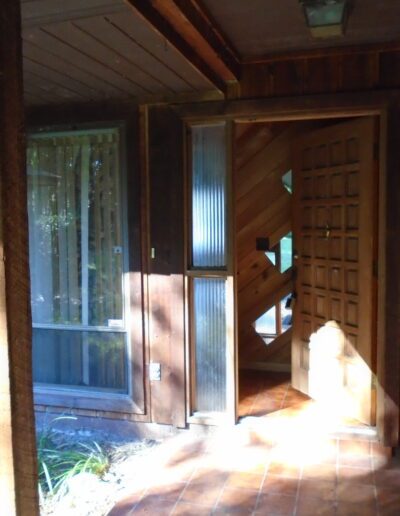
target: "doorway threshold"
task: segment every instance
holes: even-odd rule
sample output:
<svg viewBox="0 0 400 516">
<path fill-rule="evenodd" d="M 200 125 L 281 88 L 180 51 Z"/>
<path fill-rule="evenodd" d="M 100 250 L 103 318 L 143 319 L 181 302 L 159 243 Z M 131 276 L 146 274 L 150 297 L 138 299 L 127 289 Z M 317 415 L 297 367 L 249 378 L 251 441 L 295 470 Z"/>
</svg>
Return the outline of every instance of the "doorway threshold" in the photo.
<svg viewBox="0 0 400 516">
<path fill-rule="evenodd" d="M 278 413 L 275 417 L 243 416 L 238 421 L 238 426 L 244 427 L 249 430 L 253 430 L 257 432 L 262 431 L 263 434 L 269 434 L 275 437 L 277 434 L 284 433 L 297 426 L 295 419 L 291 421 L 281 417 Z M 378 437 L 377 428 L 360 425 L 349 425 L 340 424 L 336 425 L 331 425 L 327 428 L 321 429 L 326 437 L 331 439 L 350 440 L 363 440 L 373 442 L 378 442 Z M 315 431 L 315 420 L 312 425 Z"/>
</svg>

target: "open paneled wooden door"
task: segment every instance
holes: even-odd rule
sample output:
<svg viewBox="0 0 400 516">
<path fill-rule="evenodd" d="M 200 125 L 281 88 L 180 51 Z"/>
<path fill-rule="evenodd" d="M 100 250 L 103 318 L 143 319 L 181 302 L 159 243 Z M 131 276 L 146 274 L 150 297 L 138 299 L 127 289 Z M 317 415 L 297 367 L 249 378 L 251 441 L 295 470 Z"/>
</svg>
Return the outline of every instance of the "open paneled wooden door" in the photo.
<svg viewBox="0 0 400 516">
<path fill-rule="evenodd" d="M 373 385 L 376 312 L 374 289 L 374 247 L 377 213 L 377 196 L 374 173 L 374 118 L 360 118 L 307 133 L 295 142 L 293 161 L 294 197 L 294 240 L 296 273 L 295 288 L 297 294 L 294 319 L 292 349 L 292 383 L 295 388 L 314 397 L 331 389 L 329 399 L 341 407 L 344 415 L 365 424 L 374 425 Z"/>
</svg>

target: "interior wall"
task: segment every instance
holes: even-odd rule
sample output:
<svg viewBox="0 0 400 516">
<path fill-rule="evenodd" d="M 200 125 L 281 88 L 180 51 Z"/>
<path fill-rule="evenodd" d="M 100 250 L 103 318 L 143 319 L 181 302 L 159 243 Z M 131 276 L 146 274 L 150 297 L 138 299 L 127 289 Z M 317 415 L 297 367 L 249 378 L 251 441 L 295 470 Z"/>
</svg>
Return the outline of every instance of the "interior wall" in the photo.
<svg viewBox="0 0 400 516">
<path fill-rule="evenodd" d="M 264 252 L 256 249 L 256 238 L 267 238 L 271 247 L 275 246 L 291 229 L 291 196 L 283 186 L 282 176 L 290 170 L 290 143 L 297 129 L 288 123 L 261 123 L 236 124 L 234 149 L 234 178 L 235 188 L 237 293 L 238 308 L 239 368 L 254 367 L 256 363 L 280 363 L 290 366 L 290 330 L 286 332 L 267 347 L 262 338 L 255 330 L 255 321 L 274 305 L 291 292 L 293 285 L 291 271 L 281 274 L 278 268 L 266 257 Z"/>
<path fill-rule="evenodd" d="M 236 248 L 239 353 L 239 368 L 265 368 L 289 370 L 291 362 L 291 329 L 286 330 L 267 346 L 262 338 L 255 330 L 255 321 L 278 302 L 293 291 L 293 273 L 291 269 L 283 273 L 265 256 L 265 252 L 256 249 L 256 238 L 268 238 L 270 249 L 278 244 L 283 237 L 292 230 L 292 196 L 285 188 L 282 181 L 283 175 L 291 169 L 291 151 L 294 138 L 305 131 L 321 125 L 312 121 L 270 123 L 256 122 L 236 124 L 235 139 L 235 162 Z"/>
</svg>

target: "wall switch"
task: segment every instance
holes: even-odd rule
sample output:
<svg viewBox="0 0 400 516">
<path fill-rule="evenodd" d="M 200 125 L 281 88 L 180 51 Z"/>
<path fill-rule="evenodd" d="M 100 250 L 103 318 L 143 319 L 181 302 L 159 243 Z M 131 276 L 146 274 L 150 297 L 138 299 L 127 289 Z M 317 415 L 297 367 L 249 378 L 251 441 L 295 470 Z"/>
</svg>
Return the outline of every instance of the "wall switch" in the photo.
<svg viewBox="0 0 400 516">
<path fill-rule="evenodd" d="M 162 364 L 153 362 L 149 364 L 149 375 L 150 381 L 161 381 L 161 365 Z"/>
</svg>

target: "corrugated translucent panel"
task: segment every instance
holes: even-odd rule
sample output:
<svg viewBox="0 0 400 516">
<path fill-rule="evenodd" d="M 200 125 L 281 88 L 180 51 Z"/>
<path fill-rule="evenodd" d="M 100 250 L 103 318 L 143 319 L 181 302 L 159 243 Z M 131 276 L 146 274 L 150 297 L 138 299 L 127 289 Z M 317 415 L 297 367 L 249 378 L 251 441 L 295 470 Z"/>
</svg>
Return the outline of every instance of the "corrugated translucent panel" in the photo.
<svg viewBox="0 0 400 516">
<path fill-rule="evenodd" d="M 226 134 L 225 123 L 220 125 L 192 127 L 192 161 L 193 165 L 192 178 L 192 263 L 194 267 L 217 268 L 226 267 L 226 183 Z"/>
<path fill-rule="evenodd" d="M 194 283 L 194 315 L 195 337 L 196 385 L 196 407 L 198 412 L 222 412 L 226 410 L 226 340 L 225 289 L 226 283 L 224 279 L 208 278 L 195 278 Z"/>
</svg>

